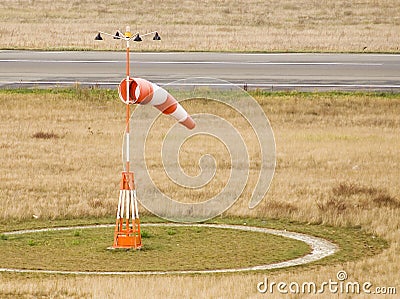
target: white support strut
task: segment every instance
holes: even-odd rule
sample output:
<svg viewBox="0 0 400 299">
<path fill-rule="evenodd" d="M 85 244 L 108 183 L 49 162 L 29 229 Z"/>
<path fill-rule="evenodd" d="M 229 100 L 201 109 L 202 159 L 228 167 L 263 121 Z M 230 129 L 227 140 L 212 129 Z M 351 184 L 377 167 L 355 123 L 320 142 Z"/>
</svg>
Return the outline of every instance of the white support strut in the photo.
<svg viewBox="0 0 400 299">
<path fill-rule="evenodd" d="M 121 205 L 121 218 L 123 217 L 124 213 L 124 208 L 125 192 L 127 190 L 122 190 Z"/>
<path fill-rule="evenodd" d="M 125 206 L 126 212 L 126 219 L 129 219 L 129 209 L 130 203 L 129 205 L 130 201 L 130 193 L 129 195 L 130 191 L 129 190 L 125 190 L 126 194 L 125 198 L 126 204 L 126 208 Z"/>
<path fill-rule="evenodd" d="M 131 193 L 131 204 L 132 216 L 132 220 L 135 220 L 135 212 L 136 208 L 135 207 L 135 203 L 134 199 L 135 197 L 134 192 L 136 191 L 132 190 Z"/>
<path fill-rule="evenodd" d="M 137 198 L 136 194 L 136 190 L 133 190 L 134 199 L 134 203 L 136 215 L 136 218 L 139 219 L 138 206 Z"/>
<path fill-rule="evenodd" d="M 117 219 L 120 219 L 121 217 L 121 203 L 123 190 L 120 190 L 119 197 L 118 205 L 117 214 Z"/>
</svg>

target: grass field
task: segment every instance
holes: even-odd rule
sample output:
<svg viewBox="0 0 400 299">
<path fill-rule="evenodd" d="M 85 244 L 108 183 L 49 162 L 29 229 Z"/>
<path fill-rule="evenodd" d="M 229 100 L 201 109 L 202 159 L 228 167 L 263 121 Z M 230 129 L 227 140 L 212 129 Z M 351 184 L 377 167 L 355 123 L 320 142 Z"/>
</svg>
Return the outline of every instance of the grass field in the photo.
<svg viewBox="0 0 400 299">
<path fill-rule="evenodd" d="M 313 281 L 320 282 L 335 278 L 338 270 L 345 270 L 353 281 L 371 281 L 374 286 L 395 286 L 400 280 L 400 197 L 399 171 L 400 157 L 400 96 L 395 94 L 356 93 L 273 93 L 254 92 L 253 94 L 269 118 L 275 134 L 277 149 L 277 169 L 271 188 L 264 201 L 254 210 L 247 210 L 247 198 L 242 198 L 221 219 L 226 222 L 232 217 L 246 217 L 248 222 L 275 219 L 282 221 L 278 228 L 286 228 L 292 223 L 302 223 L 306 227 L 331 226 L 334 230 L 357 229 L 387 240 L 388 248 L 378 254 L 329 264 L 262 273 L 209 276 L 105 277 L 51 276 L 0 274 L 0 295 L 4 297 L 17 295 L 23 298 L 46 296 L 59 297 L 126 297 L 134 292 L 144 298 L 165 297 L 189 297 L 220 298 L 235 294 L 237 298 L 257 297 L 256 285 L 266 277 L 274 281 Z M 124 107 L 118 99 L 115 91 L 78 89 L 64 91 L 28 90 L 0 91 L 0 149 L 1 153 L 0 174 L 0 222 L 2 231 L 27 225 L 31 227 L 59 221 L 75 223 L 87 218 L 89 222 L 107 218 L 112 221 L 116 206 L 119 180 L 122 165 L 120 156 L 124 121 Z M 202 107 L 193 104 L 187 108 L 192 112 Z M 280 298 L 278 294 L 269 294 L 268 298 Z"/>
<path fill-rule="evenodd" d="M 133 48 L 145 51 L 270 51 L 364 52 L 399 52 L 400 8 L 397 0 L 368 0 L 352 2 L 342 0 L 334 1 L 293 0 L 273 1 L 197 1 L 191 0 L 179 1 L 143 1 L 125 2 L 110 0 L 100 2 L 75 0 L 70 1 L 28 0 L 1 0 L 0 5 L 0 49 L 99 49 L 120 50 L 122 46 L 111 39 L 99 43 L 94 41 L 94 37 L 98 30 L 114 33 L 116 29 L 124 30 L 126 25 L 131 25 L 132 31 L 148 32 L 158 30 L 163 38 L 161 42 L 144 42 Z"/>
</svg>

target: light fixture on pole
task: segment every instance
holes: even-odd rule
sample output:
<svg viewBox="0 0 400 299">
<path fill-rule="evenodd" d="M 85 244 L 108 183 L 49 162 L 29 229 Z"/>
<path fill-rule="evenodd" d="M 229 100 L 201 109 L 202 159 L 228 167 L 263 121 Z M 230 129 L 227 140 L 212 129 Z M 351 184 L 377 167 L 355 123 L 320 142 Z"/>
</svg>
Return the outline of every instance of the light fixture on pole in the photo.
<svg viewBox="0 0 400 299">
<path fill-rule="evenodd" d="M 158 33 L 159 32 L 155 32 L 155 34 L 153 38 L 153 40 L 161 40 L 161 38 Z"/>
<path fill-rule="evenodd" d="M 101 36 L 100 32 L 96 35 L 95 40 L 103 40 L 103 38 Z"/>
<path fill-rule="evenodd" d="M 133 40 L 133 41 L 137 42 L 141 42 L 142 40 L 142 39 L 138 33 Z"/>
</svg>

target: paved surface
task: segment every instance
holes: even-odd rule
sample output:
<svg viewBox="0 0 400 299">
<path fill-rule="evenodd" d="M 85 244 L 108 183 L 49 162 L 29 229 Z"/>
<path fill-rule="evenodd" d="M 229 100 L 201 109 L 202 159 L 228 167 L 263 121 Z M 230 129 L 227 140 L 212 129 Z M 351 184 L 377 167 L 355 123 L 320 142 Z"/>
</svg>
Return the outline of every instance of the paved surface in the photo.
<svg viewBox="0 0 400 299">
<path fill-rule="evenodd" d="M 131 67 L 133 76 L 142 77 L 162 85 L 176 80 L 194 77 L 211 77 L 229 81 L 239 86 L 243 86 L 247 84 L 248 88 L 314 90 L 334 89 L 338 90 L 357 89 L 386 89 L 400 91 L 400 55 L 372 54 L 248 54 L 226 53 L 139 53 L 131 52 Z M 83 85 L 115 86 L 125 77 L 125 52 L 47 52 L 25 51 L 5 51 L 0 51 L 0 88 L 9 87 L 37 85 L 43 86 L 50 85 L 69 85 L 78 82 Z"/>
<path fill-rule="evenodd" d="M 300 233 L 264 228 L 239 225 L 209 224 L 187 224 L 165 223 L 149 223 L 140 225 L 143 227 L 156 226 L 170 227 L 181 226 L 187 226 L 229 229 L 256 232 L 281 236 L 301 241 L 309 245 L 311 249 L 310 253 L 302 257 L 282 262 L 264 265 L 260 265 L 249 267 L 212 270 L 193 270 L 171 271 L 153 271 L 133 272 L 127 271 L 119 272 L 111 271 L 107 272 L 95 271 L 72 271 L 50 270 L 25 269 L 7 268 L 0 268 L 0 272 L 33 273 L 56 274 L 89 275 L 153 275 L 176 274 L 200 274 L 229 273 L 255 271 L 283 268 L 301 265 L 313 262 L 334 254 L 339 249 L 336 245 L 324 239 Z M 79 229 L 84 229 L 108 227 L 112 227 L 116 224 L 98 225 L 71 227 L 50 228 L 7 232 L 2 234 L 9 235 L 16 235 L 28 233 L 36 233 L 47 231 L 57 231 Z M 262 252 L 263 248 L 258 248 Z"/>
</svg>

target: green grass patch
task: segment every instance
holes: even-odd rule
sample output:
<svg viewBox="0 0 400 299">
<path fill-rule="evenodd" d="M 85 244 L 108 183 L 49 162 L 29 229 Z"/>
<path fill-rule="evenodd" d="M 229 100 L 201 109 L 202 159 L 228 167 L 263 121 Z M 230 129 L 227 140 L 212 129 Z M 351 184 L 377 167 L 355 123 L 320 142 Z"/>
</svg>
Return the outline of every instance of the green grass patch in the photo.
<svg viewBox="0 0 400 299">
<path fill-rule="evenodd" d="M 104 88 L 92 87 L 82 87 L 81 85 L 77 84 L 73 87 L 47 88 L 39 88 L 35 87 L 31 88 L 22 87 L 20 88 L 4 89 L 0 89 L 0 94 L 7 95 L 19 95 L 23 96 L 38 95 L 47 95 L 60 96 L 76 101 L 84 101 L 93 103 L 114 101 L 118 100 L 118 95 L 117 88 L 108 89 Z"/>
<path fill-rule="evenodd" d="M 0 249 L 2 256 L 0 267 L 92 271 L 130 271 L 199 270 L 244 267 L 278 262 L 295 258 L 307 254 L 310 249 L 306 244 L 295 240 L 260 233 L 201 227 L 142 227 L 143 249 L 139 251 L 110 251 L 105 249 L 113 244 L 113 228 L 82 229 L 78 228 L 65 231 L 12 235 L 1 234 Z M 226 218 L 215 218 L 212 223 L 243 225 L 262 227 L 299 232 L 327 239 L 339 246 L 338 252 L 333 255 L 312 263 L 311 266 L 341 263 L 352 261 L 377 254 L 389 246 L 387 241 L 373 234 L 366 232 L 360 227 L 336 227 L 325 225 L 294 222 L 286 219 Z M 40 220 L 0 224 L 0 232 L 26 229 L 112 223 L 109 217 L 99 219 L 75 219 L 46 221 Z M 160 223 L 164 220 L 151 216 L 143 216 L 142 223 Z"/>
<path fill-rule="evenodd" d="M 152 236 L 150 232 L 146 230 L 141 229 L 143 230 L 141 230 L 141 235 L 142 239 L 151 238 Z"/>
<path fill-rule="evenodd" d="M 321 260 L 312 263 L 312 265 L 322 265 L 339 263 L 356 260 L 381 253 L 385 249 L 389 247 L 388 242 L 375 234 L 367 232 L 360 226 L 352 227 L 339 227 L 326 225 L 307 223 L 303 223 L 292 221 L 288 219 L 266 219 L 248 218 L 244 219 L 240 218 L 225 218 L 221 219 L 216 219 L 215 223 L 241 224 L 246 223 L 246 225 L 273 228 L 271 229 L 285 230 L 302 233 L 326 239 L 336 244 L 340 248 L 336 253 Z"/>
<path fill-rule="evenodd" d="M 309 246 L 303 242 L 287 238 L 255 232 L 241 231 L 218 228 L 204 228 L 200 231 L 195 227 L 146 227 L 147 237 L 142 250 L 136 251 L 119 250 L 111 251 L 106 249 L 112 244 L 113 236 L 113 228 L 95 228 L 74 230 L 31 233 L 16 235 L 9 235 L 7 240 L 0 241 L 0 249 L 2 256 L 0 267 L 12 268 L 40 269 L 74 271 L 154 271 L 187 270 L 201 270 L 245 267 L 273 263 L 288 260 L 302 256 L 310 252 Z"/>
<path fill-rule="evenodd" d="M 100 88 L 95 86 L 91 87 L 84 87 L 78 84 L 73 87 L 45 88 L 34 87 L 30 88 L 23 87 L 19 88 L 10 88 L 0 89 L 0 94 L 55 94 L 68 95 L 72 96 L 76 99 L 81 99 L 85 100 L 98 98 L 110 100 L 117 100 L 118 98 L 117 88 Z M 271 91 L 259 89 L 254 89 L 247 92 L 252 96 L 258 98 L 268 97 L 273 98 L 289 97 L 304 98 L 315 98 L 315 99 L 328 97 L 332 99 L 346 97 L 363 98 L 366 96 L 380 98 L 396 99 L 400 96 L 398 92 L 388 91 L 324 91 L 318 92 L 296 91 Z M 222 91 L 212 88 L 204 87 L 199 90 L 205 94 L 209 93 L 210 96 L 217 94 L 228 96 L 241 90 L 239 89 L 231 91 Z M 171 93 L 179 95 L 183 97 L 192 95 L 194 91 L 185 91 L 172 89 L 167 86 L 164 88 L 168 89 Z"/>
</svg>

